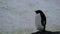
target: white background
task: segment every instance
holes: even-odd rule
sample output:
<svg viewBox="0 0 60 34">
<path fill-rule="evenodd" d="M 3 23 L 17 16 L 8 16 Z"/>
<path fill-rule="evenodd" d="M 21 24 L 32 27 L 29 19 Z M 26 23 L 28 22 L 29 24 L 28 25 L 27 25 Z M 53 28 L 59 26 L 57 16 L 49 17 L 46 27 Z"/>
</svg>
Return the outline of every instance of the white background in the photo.
<svg viewBox="0 0 60 34">
<path fill-rule="evenodd" d="M 0 31 L 14 31 L 18 29 L 20 30 L 23 29 L 27 28 L 32 29 L 30 28 L 34 29 L 32 28 L 36 29 L 35 26 L 35 12 L 33 11 L 40 9 L 38 10 L 42 10 L 45 14 L 47 18 L 47 21 L 46 30 L 53 31 L 60 31 L 60 0 L 0 0 Z"/>
</svg>

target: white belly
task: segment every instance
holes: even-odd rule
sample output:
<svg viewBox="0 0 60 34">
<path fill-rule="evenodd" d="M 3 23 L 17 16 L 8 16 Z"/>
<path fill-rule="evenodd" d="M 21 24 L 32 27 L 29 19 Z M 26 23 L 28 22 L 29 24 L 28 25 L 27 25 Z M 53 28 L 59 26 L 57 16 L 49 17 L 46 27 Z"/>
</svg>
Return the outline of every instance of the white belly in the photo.
<svg viewBox="0 0 60 34">
<path fill-rule="evenodd" d="M 41 23 L 41 19 L 40 14 L 36 14 L 35 19 L 35 23 L 38 30 L 42 30 L 43 28 L 42 24 Z"/>
</svg>

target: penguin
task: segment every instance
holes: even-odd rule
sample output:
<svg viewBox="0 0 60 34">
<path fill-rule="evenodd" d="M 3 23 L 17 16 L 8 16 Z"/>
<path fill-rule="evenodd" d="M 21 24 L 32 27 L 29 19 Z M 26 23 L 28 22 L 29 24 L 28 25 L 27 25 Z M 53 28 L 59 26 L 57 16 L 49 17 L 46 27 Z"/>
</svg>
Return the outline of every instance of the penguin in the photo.
<svg viewBox="0 0 60 34">
<path fill-rule="evenodd" d="M 37 30 L 41 31 L 45 31 L 46 23 L 46 17 L 42 10 L 37 10 L 35 11 L 36 15 L 35 20 L 35 24 L 37 28 Z"/>
</svg>

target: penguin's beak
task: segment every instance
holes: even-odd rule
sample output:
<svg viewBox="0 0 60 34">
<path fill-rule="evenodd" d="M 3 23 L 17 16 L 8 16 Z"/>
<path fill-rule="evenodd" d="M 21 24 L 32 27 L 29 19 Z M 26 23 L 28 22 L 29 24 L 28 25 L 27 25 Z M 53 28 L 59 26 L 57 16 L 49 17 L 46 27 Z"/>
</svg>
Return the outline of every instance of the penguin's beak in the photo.
<svg viewBox="0 0 60 34">
<path fill-rule="evenodd" d="M 37 11 L 34 12 L 37 14 Z"/>
</svg>

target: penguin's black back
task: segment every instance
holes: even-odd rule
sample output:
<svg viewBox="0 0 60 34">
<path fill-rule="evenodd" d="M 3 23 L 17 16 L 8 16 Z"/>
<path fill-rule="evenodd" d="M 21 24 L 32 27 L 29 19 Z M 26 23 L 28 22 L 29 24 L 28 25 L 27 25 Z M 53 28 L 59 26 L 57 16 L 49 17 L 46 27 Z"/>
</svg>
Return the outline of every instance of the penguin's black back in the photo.
<svg viewBox="0 0 60 34">
<path fill-rule="evenodd" d="M 40 14 L 41 18 L 41 22 L 44 27 L 46 24 L 46 17 L 44 13 L 42 11 Z"/>
</svg>

